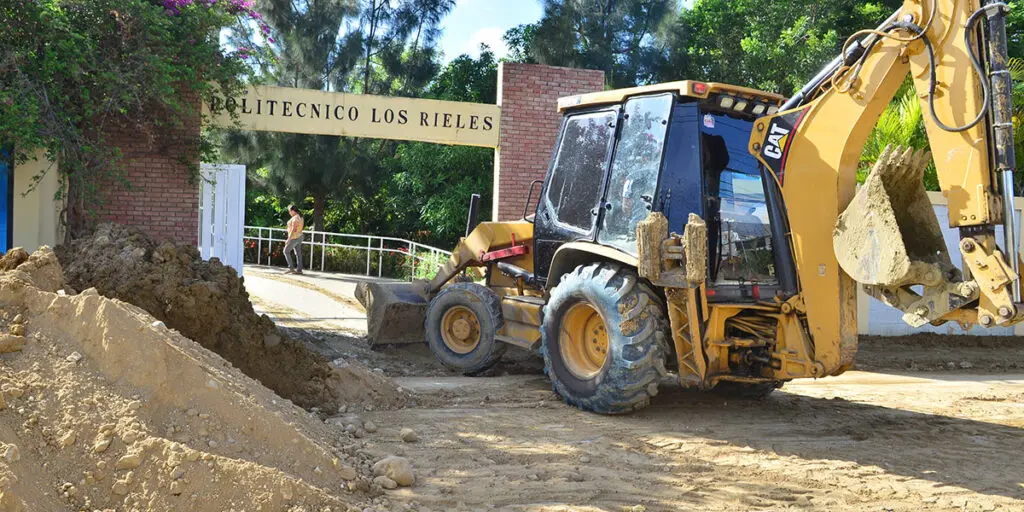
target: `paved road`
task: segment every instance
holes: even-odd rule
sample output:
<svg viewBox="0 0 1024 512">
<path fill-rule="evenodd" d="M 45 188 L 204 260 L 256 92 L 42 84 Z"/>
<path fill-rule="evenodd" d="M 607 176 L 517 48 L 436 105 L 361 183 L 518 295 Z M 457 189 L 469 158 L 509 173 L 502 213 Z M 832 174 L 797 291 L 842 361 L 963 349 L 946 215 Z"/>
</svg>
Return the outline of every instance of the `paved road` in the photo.
<svg viewBox="0 0 1024 512">
<path fill-rule="evenodd" d="M 296 327 L 308 327 L 320 330 L 339 331 L 349 334 L 365 335 L 366 330 L 366 314 L 354 298 L 354 291 L 357 284 L 367 278 L 354 276 L 316 272 L 307 272 L 302 275 L 292 275 L 279 268 L 247 265 L 244 270 L 245 284 L 257 313 L 265 313 L 277 322 Z"/>
</svg>

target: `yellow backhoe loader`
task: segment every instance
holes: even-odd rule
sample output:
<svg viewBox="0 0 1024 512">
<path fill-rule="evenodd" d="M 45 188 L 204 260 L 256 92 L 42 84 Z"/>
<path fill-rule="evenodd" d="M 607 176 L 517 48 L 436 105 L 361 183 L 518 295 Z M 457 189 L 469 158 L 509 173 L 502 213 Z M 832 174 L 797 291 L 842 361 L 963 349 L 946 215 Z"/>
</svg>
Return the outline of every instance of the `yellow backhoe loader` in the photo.
<svg viewBox="0 0 1024 512">
<path fill-rule="evenodd" d="M 467 374 L 481 373 L 499 360 L 508 344 L 540 351 L 555 391 L 580 409 L 619 414 L 648 405 L 661 379 L 671 374 L 685 387 L 762 397 L 791 379 L 839 375 L 852 366 L 857 349 L 856 285 L 901 312 L 910 325 L 1010 326 L 1022 320 L 1018 249 L 1013 209 L 1012 83 L 1007 69 L 1006 3 L 975 0 L 909 0 L 877 28 L 852 35 L 840 55 L 792 98 L 724 84 L 685 81 L 563 98 L 557 107 L 565 117 L 547 176 L 540 188 L 535 213 L 518 222 L 482 222 L 458 244 L 450 260 L 430 282 L 363 286 L 358 293 L 369 314 L 370 336 L 377 342 L 424 337 L 441 363 Z M 923 105 L 927 133 L 942 192 L 948 200 L 948 227 L 959 228 L 962 268 L 954 265 L 921 182 L 930 154 L 905 148 L 888 148 L 858 191 L 855 175 L 867 136 L 909 73 Z M 481 271 L 482 280 L 466 275 L 470 267 Z"/>
</svg>

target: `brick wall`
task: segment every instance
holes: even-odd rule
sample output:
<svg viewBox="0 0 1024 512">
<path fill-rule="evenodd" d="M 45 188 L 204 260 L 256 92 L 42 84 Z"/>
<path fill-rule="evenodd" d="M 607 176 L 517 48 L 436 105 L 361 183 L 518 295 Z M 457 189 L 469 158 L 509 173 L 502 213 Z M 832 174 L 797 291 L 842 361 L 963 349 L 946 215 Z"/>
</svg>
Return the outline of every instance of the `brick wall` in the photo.
<svg viewBox="0 0 1024 512">
<path fill-rule="evenodd" d="M 496 151 L 492 216 L 499 221 L 520 219 L 532 180 L 544 179 L 557 138 L 561 118 L 557 110 L 557 98 L 604 90 L 604 74 L 600 71 L 526 64 L 500 63 L 498 74 L 498 103 L 501 107 L 500 136 L 500 148 Z M 539 191 L 534 193 L 534 202 Z M 531 206 L 531 214 L 535 201 Z"/>
<path fill-rule="evenodd" d="M 197 121 L 175 129 L 169 127 L 142 129 L 130 126 L 121 126 L 108 132 L 108 142 L 121 149 L 124 177 L 130 182 L 131 190 L 119 183 L 108 183 L 103 194 L 105 200 L 99 207 L 100 221 L 110 221 L 139 228 L 157 240 L 169 240 L 196 245 L 198 234 L 199 182 L 190 182 L 190 170 L 186 162 L 191 161 L 198 167 L 197 145 L 200 129 Z"/>
</svg>

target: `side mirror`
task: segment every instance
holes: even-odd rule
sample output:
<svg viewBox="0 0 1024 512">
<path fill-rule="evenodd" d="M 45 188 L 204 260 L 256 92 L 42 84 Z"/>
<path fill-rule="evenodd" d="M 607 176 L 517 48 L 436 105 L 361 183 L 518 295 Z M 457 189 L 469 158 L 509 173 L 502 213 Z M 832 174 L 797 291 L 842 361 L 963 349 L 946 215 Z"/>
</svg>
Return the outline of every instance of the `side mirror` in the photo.
<svg viewBox="0 0 1024 512">
<path fill-rule="evenodd" d="M 544 180 L 534 180 L 531 184 L 523 211 L 522 220 L 532 223 L 535 221 L 527 219 L 527 213 L 532 199 L 533 191 L 536 185 L 543 184 Z"/>
</svg>

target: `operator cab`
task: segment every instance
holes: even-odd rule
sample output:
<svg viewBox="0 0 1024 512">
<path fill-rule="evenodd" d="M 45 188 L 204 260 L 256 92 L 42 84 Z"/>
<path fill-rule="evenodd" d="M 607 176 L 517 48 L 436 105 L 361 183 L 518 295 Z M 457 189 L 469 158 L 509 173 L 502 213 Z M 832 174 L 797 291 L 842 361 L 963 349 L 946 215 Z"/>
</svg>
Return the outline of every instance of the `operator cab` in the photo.
<svg viewBox="0 0 1024 512">
<path fill-rule="evenodd" d="M 760 165 L 747 149 L 755 118 L 777 111 L 782 97 L 744 88 L 688 81 L 577 96 L 560 100 L 559 107 L 564 114 L 561 131 L 534 217 L 535 275 L 547 277 L 555 251 L 567 242 L 592 242 L 637 256 L 636 225 L 652 211 L 661 211 L 669 220 L 669 232 L 682 233 L 689 214 L 694 212 L 708 223 L 708 299 L 712 301 L 749 301 L 773 297 L 778 291 L 774 248 L 778 242 L 772 236 L 768 199 L 769 191 Z"/>
</svg>

